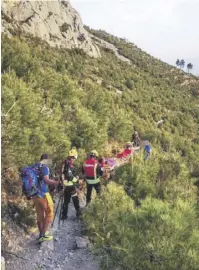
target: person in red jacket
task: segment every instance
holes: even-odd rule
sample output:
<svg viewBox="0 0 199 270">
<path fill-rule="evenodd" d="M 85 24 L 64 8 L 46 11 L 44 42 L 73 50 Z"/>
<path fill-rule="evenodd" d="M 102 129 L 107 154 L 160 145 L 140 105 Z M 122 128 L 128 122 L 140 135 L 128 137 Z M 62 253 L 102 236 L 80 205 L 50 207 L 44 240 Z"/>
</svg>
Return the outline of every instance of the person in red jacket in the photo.
<svg viewBox="0 0 199 270">
<path fill-rule="evenodd" d="M 92 150 L 90 154 L 88 159 L 84 162 L 82 169 L 82 172 L 86 181 L 87 185 L 86 206 L 89 202 L 90 204 L 91 199 L 92 189 L 95 188 L 97 194 L 99 195 L 101 190 L 100 179 L 100 178 L 103 174 L 103 167 L 101 166 L 100 165 L 97 160 L 98 154 L 96 150 Z"/>
<path fill-rule="evenodd" d="M 134 153 L 133 152 L 131 141 L 130 143 L 129 141 L 126 145 L 126 146 L 123 152 L 118 154 L 117 153 L 117 158 L 125 158 Z"/>
</svg>

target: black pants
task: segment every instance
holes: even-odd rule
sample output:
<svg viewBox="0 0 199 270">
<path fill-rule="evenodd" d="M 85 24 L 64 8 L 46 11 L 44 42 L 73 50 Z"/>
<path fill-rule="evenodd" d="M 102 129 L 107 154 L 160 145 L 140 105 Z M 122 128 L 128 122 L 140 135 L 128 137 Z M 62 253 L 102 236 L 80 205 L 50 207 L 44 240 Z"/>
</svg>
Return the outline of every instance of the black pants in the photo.
<svg viewBox="0 0 199 270">
<path fill-rule="evenodd" d="M 135 147 L 139 147 L 140 145 L 140 140 L 139 139 L 135 139 L 133 140 L 134 146 Z"/>
<path fill-rule="evenodd" d="M 87 190 L 86 201 L 87 205 L 91 200 L 92 189 L 95 188 L 97 194 L 99 195 L 101 190 L 101 186 L 100 183 L 94 184 L 88 184 L 87 182 Z"/>
<path fill-rule="evenodd" d="M 64 200 L 62 214 L 63 217 L 67 217 L 68 211 L 68 205 L 70 202 L 71 197 L 72 197 L 73 203 L 76 210 L 78 212 L 80 208 L 79 203 L 79 199 L 77 195 L 74 194 L 76 194 L 76 190 L 74 186 L 69 186 L 65 188 L 64 193 Z M 76 196 L 73 196 L 74 195 Z"/>
</svg>

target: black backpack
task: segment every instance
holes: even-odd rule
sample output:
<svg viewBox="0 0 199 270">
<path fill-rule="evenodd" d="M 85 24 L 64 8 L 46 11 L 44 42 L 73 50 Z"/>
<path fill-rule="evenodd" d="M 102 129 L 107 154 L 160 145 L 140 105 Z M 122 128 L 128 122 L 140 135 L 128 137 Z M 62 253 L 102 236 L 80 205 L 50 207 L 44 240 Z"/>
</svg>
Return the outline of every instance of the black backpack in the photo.
<svg viewBox="0 0 199 270">
<path fill-rule="evenodd" d="M 63 173 L 66 180 L 70 181 L 73 180 L 74 175 L 73 174 L 73 168 L 71 168 L 70 161 L 68 160 L 65 161 L 64 169 Z"/>
</svg>

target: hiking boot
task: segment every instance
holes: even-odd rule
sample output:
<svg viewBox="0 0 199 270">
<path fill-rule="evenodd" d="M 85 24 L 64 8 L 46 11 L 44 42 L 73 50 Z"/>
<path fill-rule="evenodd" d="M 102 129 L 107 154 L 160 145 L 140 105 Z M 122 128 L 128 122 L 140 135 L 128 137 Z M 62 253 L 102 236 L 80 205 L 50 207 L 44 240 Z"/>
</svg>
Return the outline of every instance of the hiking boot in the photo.
<svg viewBox="0 0 199 270">
<path fill-rule="evenodd" d="M 49 241 L 53 240 L 53 236 L 49 235 L 45 235 L 45 236 L 39 238 L 39 243 L 41 243 L 45 241 Z"/>
<path fill-rule="evenodd" d="M 45 236 L 48 236 L 49 235 L 49 231 L 46 231 Z M 40 234 L 37 238 L 38 241 L 41 237 Z"/>
</svg>

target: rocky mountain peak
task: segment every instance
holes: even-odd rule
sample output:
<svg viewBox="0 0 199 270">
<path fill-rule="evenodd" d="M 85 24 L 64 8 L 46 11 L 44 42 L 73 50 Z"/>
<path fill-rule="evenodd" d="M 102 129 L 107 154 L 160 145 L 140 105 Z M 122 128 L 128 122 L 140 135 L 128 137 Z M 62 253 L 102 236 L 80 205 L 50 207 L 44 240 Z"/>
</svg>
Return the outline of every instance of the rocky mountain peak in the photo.
<svg viewBox="0 0 199 270">
<path fill-rule="evenodd" d="M 24 1 L 2 1 L 2 5 L 1 9 L 2 15 L 2 31 L 10 36 L 17 28 L 22 31 L 39 37 L 43 40 L 47 41 L 51 46 L 56 47 L 69 48 L 67 49 L 76 48 L 83 49 L 90 57 L 100 57 L 100 51 L 96 44 L 92 40 L 89 33 L 84 28 L 80 15 L 71 5 L 69 1 L 62 1 L 58 0 L 52 1 Z"/>
</svg>

